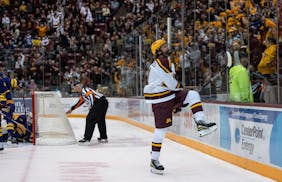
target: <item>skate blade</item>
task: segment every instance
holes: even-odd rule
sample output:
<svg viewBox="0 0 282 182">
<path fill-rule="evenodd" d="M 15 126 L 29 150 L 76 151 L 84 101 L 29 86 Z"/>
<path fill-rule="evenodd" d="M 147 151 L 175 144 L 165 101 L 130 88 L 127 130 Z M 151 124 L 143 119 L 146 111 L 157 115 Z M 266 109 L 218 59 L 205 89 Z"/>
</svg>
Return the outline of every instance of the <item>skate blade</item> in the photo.
<svg viewBox="0 0 282 182">
<path fill-rule="evenodd" d="M 163 175 L 164 170 L 158 170 L 152 167 L 151 168 L 151 173 L 161 175 Z"/>
<path fill-rule="evenodd" d="M 214 132 L 215 130 L 216 132 L 217 126 L 215 125 L 206 129 L 200 130 L 199 133 L 200 137 L 202 137 L 210 134 Z"/>
</svg>

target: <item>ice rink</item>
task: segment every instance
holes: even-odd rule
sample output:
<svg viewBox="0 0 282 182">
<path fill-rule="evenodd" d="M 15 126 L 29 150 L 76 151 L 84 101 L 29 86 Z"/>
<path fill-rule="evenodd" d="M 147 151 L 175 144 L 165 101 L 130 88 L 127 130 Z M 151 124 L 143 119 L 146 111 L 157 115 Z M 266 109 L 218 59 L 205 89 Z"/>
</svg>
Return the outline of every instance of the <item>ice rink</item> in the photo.
<svg viewBox="0 0 282 182">
<path fill-rule="evenodd" d="M 111 120 L 107 120 L 109 143 L 105 144 L 99 144 L 96 139 L 98 136 L 98 130 L 96 126 L 90 146 L 81 146 L 77 144 L 65 146 L 43 146 L 21 145 L 16 148 L 7 148 L 0 153 L 0 182 L 102 182 L 123 182 L 127 181 L 134 182 L 222 182 L 264 182 L 272 180 L 230 164 L 187 147 L 167 139 L 164 140 L 160 162 L 165 166 L 165 171 L 164 175 L 158 175 L 150 173 L 150 156 L 152 133 L 143 130 L 120 121 Z M 85 123 L 85 119 L 71 118 L 70 120 L 77 140 L 83 136 Z"/>
</svg>

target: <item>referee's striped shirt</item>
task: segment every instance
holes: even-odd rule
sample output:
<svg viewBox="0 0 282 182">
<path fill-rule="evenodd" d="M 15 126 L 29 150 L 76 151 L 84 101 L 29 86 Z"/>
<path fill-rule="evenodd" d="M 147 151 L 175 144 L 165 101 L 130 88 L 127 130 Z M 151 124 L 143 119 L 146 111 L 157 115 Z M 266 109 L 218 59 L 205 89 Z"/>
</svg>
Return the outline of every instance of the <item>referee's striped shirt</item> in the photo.
<svg viewBox="0 0 282 182">
<path fill-rule="evenodd" d="M 72 105 L 71 109 L 74 110 L 79 107 L 85 102 L 90 106 L 93 107 L 94 104 L 96 100 L 102 98 L 103 96 L 104 95 L 88 87 L 83 87 L 82 90 L 81 95 L 78 102 L 73 106 Z"/>
</svg>

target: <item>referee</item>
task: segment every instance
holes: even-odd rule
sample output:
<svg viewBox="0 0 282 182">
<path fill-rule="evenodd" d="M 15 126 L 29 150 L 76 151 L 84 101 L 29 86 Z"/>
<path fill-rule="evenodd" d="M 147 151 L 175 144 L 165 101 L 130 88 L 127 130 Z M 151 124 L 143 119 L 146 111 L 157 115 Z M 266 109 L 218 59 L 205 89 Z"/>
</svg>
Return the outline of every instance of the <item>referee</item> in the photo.
<svg viewBox="0 0 282 182">
<path fill-rule="evenodd" d="M 107 138 L 107 134 L 105 117 L 108 107 L 108 102 L 105 96 L 102 94 L 87 86 L 88 79 L 89 78 L 86 77 L 82 78 L 81 82 L 74 85 L 75 87 L 75 91 L 81 94 L 80 95 L 78 102 L 69 109 L 66 113 L 69 114 L 74 110 L 79 107 L 84 103 L 86 102 L 89 106 L 89 111 L 86 118 L 86 125 L 85 127 L 84 138 L 80 140 L 79 139 L 79 143 L 90 143 L 90 141 L 94 132 L 95 127 L 96 123 L 98 124 L 98 128 L 99 130 L 100 136 L 97 140 L 102 143 L 106 143 L 108 142 Z"/>
</svg>

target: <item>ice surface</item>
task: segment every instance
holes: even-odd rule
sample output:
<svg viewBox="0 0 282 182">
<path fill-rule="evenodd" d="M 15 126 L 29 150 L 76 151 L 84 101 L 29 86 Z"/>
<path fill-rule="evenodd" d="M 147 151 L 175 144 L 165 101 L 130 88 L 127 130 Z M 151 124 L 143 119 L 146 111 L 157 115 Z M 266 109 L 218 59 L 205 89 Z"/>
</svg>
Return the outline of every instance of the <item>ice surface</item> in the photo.
<svg viewBox="0 0 282 182">
<path fill-rule="evenodd" d="M 1 182 L 98 182 L 102 181 L 107 182 L 211 182 L 234 182 L 264 182 L 272 180 L 230 164 L 169 140 L 165 139 L 163 145 L 160 161 L 165 167 L 165 171 L 163 176 L 150 173 L 150 156 L 152 133 L 143 130 L 120 121 L 111 120 L 107 120 L 107 124 L 109 143 L 103 144 L 99 144 L 96 139 L 99 136 L 97 126 L 96 126 L 90 146 L 81 146 L 77 144 L 65 146 L 43 146 L 21 145 L 16 148 L 7 148 L 0 153 L 0 166 Z M 70 119 L 76 138 L 78 139 L 82 138 L 85 125 L 85 119 Z"/>
</svg>

